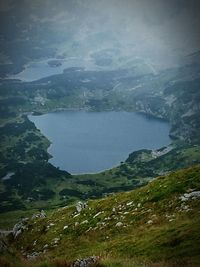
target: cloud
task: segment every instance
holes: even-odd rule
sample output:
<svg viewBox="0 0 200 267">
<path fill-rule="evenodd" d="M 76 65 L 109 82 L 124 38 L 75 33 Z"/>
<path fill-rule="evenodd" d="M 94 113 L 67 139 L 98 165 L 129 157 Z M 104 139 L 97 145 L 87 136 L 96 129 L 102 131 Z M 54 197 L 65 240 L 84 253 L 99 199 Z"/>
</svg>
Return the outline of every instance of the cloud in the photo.
<svg viewBox="0 0 200 267">
<path fill-rule="evenodd" d="M 46 35 L 50 46 L 56 43 L 58 50 L 61 49 L 83 57 L 102 50 L 116 48 L 120 49 L 119 57 L 139 57 L 155 65 L 159 65 L 163 67 L 179 63 L 180 59 L 186 55 L 200 49 L 199 45 L 200 43 L 200 5 L 198 0 L 170 0 L 166 1 L 162 0 L 97 0 L 60 0 L 56 2 L 52 0 L 19 0 L 13 1 L 1 0 L 1 7 L 8 11 L 14 2 L 15 6 L 11 11 L 17 16 L 19 21 L 21 21 L 21 14 L 27 14 L 23 21 L 23 25 L 31 26 L 38 37 L 44 40 Z M 9 20 L 9 14 L 7 19 Z"/>
</svg>

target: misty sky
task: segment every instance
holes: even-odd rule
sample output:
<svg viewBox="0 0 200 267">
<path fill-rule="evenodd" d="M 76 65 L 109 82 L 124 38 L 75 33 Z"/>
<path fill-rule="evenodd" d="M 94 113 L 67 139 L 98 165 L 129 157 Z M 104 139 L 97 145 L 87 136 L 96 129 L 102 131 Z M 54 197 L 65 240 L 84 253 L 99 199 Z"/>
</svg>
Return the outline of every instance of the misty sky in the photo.
<svg viewBox="0 0 200 267">
<path fill-rule="evenodd" d="M 135 59 L 139 58 L 148 62 L 154 66 L 165 67 L 179 63 L 182 57 L 199 50 L 200 38 L 200 2 L 192 0 L 113 0 L 60 0 L 56 1 L 52 0 L 0 0 L 0 6 L 1 14 L 6 14 L 1 25 L 1 35 L 6 41 L 6 37 L 11 42 L 12 37 L 19 41 L 20 40 L 38 49 L 42 46 L 46 45 L 55 48 L 57 54 L 65 53 L 69 56 L 76 56 L 88 58 L 99 52 L 104 53 L 104 55 L 120 59 L 130 58 Z M 10 50 L 4 52 L 4 58 L 9 59 L 9 53 L 13 53 L 12 45 Z"/>
</svg>

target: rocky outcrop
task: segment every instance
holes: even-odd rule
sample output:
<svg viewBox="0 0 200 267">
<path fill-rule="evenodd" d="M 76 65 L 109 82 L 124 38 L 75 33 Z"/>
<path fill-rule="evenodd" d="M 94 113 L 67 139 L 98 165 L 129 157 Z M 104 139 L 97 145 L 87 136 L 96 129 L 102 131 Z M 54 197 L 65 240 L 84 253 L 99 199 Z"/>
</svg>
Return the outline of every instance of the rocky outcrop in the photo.
<svg viewBox="0 0 200 267">
<path fill-rule="evenodd" d="M 92 256 L 84 259 L 78 259 L 71 264 L 71 267 L 89 267 L 96 266 L 96 265 L 98 262 L 100 258 L 101 257 L 96 256 Z"/>
<path fill-rule="evenodd" d="M 87 203 L 84 203 L 80 201 L 76 204 L 76 209 L 79 214 L 83 209 L 87 208 L 88 204 L 87 206 Z"/>
<path fill-rule="evenodd" d="M 39 218 L 45 218 L 46 216 L 46 214 L 44 210 L 41 210 L 40 212 L 32 215 L 32 219 Z"/>
<path fill-rule="evenodd" d="M 180 197 L 181 202 L 182 201 L 186 201 L 194 199 L 200 198 L 200 191 L 193 191 L 189 193 L 186 193 Z"/>
<path fill-rule="evenodd" d="M 25 218 L 23 219 L 18 223 L 14 225 L 12 232 L 12 234 L 15 240 L 20 234 L 22 234 L 23 231 L 27 229 L 27 228 L 26 224 L 29 219 L 30 218 Z"/>
</svg>

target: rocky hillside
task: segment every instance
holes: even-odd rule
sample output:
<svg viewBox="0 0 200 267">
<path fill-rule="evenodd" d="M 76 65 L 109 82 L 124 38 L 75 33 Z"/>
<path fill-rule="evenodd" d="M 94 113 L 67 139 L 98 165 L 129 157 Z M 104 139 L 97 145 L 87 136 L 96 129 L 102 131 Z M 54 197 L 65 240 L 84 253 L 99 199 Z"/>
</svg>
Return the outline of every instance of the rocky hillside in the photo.
<svg viewBox="0 0 200 267">
<path fill-rule="evenodd" d="M 25 218 L 15 226 L 7 244 L 1 259 L 3 266 L 14 266 L 7 263 L 14 261 L 17 266 L 68 266 L 67 263 L 72 262 L 76 262 L 77 258 L 88 259 L 94 254 L 97 258 L 94 259 L 103 265 L 98 266 L 198 266 L 200 260 L 199 255 L 200 241 L 199 237 L 200 225 L 199 203 L 200 199 L 200 165 L 195 167 L 175 172 L 169 175 L 156 178 L 146 186 L 136 190 L 125 193 L 116 194 L 102 199 L 88 201 L 87 203 L 79 202 L 73 206 L 66 206 L 46 216 L 44 211 L 29 218 Z M 75 265 L 78 266 L 94 266 L 92 265 Z"/>
</svg>

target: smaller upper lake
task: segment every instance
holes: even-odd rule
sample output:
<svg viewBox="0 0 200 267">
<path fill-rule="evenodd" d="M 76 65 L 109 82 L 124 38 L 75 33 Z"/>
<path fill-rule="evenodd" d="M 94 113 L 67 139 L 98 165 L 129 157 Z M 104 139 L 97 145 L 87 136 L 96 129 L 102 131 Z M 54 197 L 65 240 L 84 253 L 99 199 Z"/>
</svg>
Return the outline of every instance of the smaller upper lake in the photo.
<svg viewBox="0 0 200 267">
<path fill-rule="evenodd" d="M 54 59 L 48 59 L 36 62 L 32 62 L 27 65 L 23 71 L 17 74 L 8 76 L 9 79 L 19 79 L 25 82 L 28 82 L 35 81 L 42 78 L 48 77 L 54 75 L 63 73 L 64 70 L 72 67 L 76 67 L 80 68 L 82 67 L 86 70 L 95 70 L 99 69 L 91 59 L 84 59 L 76 57 L 70 57 L 72 58 L 67 58 L 63 60 L 60 60 L 60 65 L 56 66 L 52 66 L 47 63 L 56 59 L 52 58 Z"/>
<path fill-rule="evenodd" d="M 92 173 L 101 171 L 115 166 L 126 159 L 129 153 L 143 148 L 150 149 L 160 148 L 170 143 L 169 132 L 169 123 L 132 112 L 97 112 L 75 111 L 61 111 L 38 116 L 29 116 L 30 119 L 52 143 L 48 151 L 53 157 L 50 162 L 54 165 L 73 174 L 84 173 Z"/>
</svg>

